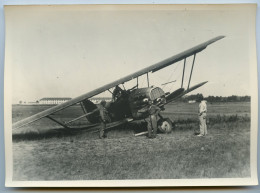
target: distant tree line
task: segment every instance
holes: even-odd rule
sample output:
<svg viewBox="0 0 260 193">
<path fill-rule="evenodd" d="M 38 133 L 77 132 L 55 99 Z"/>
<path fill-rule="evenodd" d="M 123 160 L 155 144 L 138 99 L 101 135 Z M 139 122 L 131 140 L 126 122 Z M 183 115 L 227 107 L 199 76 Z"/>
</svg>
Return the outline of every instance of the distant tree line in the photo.
<svg viewBox="0 0 260 193">
<path fill-rule="evenodd" d="M 206 100 L 209 102 L 250 102 L 251 97 L 249 96 L 239 96 L 233 95 L 231 96 L 224 97 L 222 96 L 209 96 L 204 98 Z M 185 102 L 192 101 L 196 101 L 196 102 L 201 100 L 202 99 L 203 99 L 203 95 L 199 93 L 197 94 L 191 95 L 187 95 L 181 98 L 181 101 Z"/>
</svg>

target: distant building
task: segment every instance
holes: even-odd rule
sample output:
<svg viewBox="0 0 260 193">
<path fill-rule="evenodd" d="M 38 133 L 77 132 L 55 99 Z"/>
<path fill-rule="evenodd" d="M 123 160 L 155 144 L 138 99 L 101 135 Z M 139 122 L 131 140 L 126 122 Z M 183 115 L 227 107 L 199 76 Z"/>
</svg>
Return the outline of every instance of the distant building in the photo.
<svg viewBox="0 0 260 193">
<path fill-rule="evenodd" d="M 71 98 L 63 97 L 58 98 L 60 97 L 50 97 L 48 98 L 43 98 L 39 100 L 39 104 L 60 104 L 68 101 L 72 99 Z"/>
<path fill-rule="evenodd" d="M 29 102 L 26 104 L 31 105 L 37 105 L 39 103 L 35 102 Z"/>
<path fill-rule="evenodd" d="M 113 99 L 112 98 L 106 97 L 95 97 L 88 99 L 95 104 L 99 104 L 102 100 L 106 100 L 104 101 L 109 102 Z"/>
<path fill-rule="evenodd" d="M 71 98 L 63 97 L 45 97 L 47 98 L 43 98 L 36 102 L 34 103 L 39 104 L 55 104 L 55 105 L 63 103 L 68 101 L 72 99 Z M 95 104 L 98 104 L 103 100 L 107 101 L 105 102 L 110 102 L 112 99 L 108 97 L 95 97 L 88 99 Z"/>
<path fill-rule="evenodd" d="M 197 102 L 194 100 L 189 100 L 188 103 L 191 104 Z"/>
</svg>

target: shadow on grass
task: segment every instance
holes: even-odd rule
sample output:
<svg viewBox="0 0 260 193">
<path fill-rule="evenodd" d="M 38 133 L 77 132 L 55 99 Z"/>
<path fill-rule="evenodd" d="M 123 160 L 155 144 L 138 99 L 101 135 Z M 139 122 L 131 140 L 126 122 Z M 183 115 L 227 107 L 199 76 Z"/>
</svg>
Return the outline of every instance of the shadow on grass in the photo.
<svg viewBox="0 0 260 193">
<path fill-rule="evenodd" d="M 41 140 L 55 138 L 64 138 L 69 137 L 69 138 L 73 137 L 74 139 L 83 138 L 89 139 L 98 138 L 99 126 L 100 128 L 99 124 L 95 124 L 95 125 L 88 126 L 82 127 L 84 126 L 78 126 L 80 127 L 75 126 L 72 128 L 67 129 L 62 127 L 55 128 L 44 130 L 32 128 L 30 130 L 18 133 L 13 133 L 12 138 L 13 142 L 25 141 L 36 140 Z M 106 129 L 106 132 L 113 138 L 117 138 L 124 135 L 129 135 L 129 133 L 136 133 L 144 131 L 146 131 L 146 124 L 145 122 L 142 122 L 138 123 L 130 123 Z"/>
<path fill-rule="evenodd" d="M 84 126 L 74 127 L 70 129 L 62 128 L 63 127 L 53 129 L 49 129 L 44 131 L 34 129 L 30 131 L 21 133 L 16 133 L 12 135 L 13 142 L 36 140 L 55 138 L 59 138 L 81 136 L 83 137 L 83 133 L 88 135 L 84 135 L 85 138 L 92 138 L 93 134 L 96 138 L 99 130 L 99 125 L 90 125 L 88 126 Z M 131 133 L 137 133 L 147 131 L 147 123 L 143 121 L 139 121 L 137 122 L 129 123 L 122 126 L 113 127 L 106 130 L 110 134 L 112 138 L 117 138 L 125 134 L 128 136 L 130 132 Z M 188 118 L 186 119 L 179 119 L 174 121 L 174 125 L 173 132 L 180 131 L 180 132 L 189 130 L 193 130 L 195 135 L 199 133 L 198 128 L 198 123 L 199 123 L 197 118 Z M 251 117 L 243 116 L 243 117 L 236 115 L 227 116 L 225 115 L 219 115 L 208 118 L 207 124 L 212 126 L 216 124 L 222 123 L 245 122 L 249 122 Z"/>
<path fill-rule="evenodd" d="M 13 142 L 23 141 L 28 140 L 36 140 L 54 138 L 59 138 L 75 136 L 80 134 L 83 132 L 92 132 L 96 130 L 97 129 L 96 125 L 92 126 L 87 126 L 83 127 L 66 129 L 67 128 L 58 128 L 46 130 L 41 132 L 37 131 L 30 131 L 22 133 L 16 133 L 12 135 L 12 138 Z"/>
</svg>

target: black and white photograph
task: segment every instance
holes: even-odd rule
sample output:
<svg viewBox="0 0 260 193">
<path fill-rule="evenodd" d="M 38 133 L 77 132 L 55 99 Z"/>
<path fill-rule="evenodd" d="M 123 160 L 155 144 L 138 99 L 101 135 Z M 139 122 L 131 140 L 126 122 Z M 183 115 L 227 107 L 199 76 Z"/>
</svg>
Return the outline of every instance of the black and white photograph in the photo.
<svg viewBox="0 0 260 193">
<path fill-rule="evenodd" d="M 256 4 L 227 4 L 225 5 L 29 5 L 5 5 L 5 14 L 5 124 L 6 186 L 13 187 L 64 187 L 68 186 L 81 187 L 142 187 L 165 186 L 224 186 L 257 185 L 257 130 L 258 116 L 256 43 L 255 30 Z"/>
</svg>

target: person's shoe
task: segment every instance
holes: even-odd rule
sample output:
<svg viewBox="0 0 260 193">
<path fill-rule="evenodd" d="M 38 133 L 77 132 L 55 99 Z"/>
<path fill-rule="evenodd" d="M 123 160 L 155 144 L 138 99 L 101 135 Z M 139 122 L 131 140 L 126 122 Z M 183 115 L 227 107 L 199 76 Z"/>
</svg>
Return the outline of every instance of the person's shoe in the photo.
<svg viewBox="0 0 260 193">
<path fill-rule="evenodd" d="M 198 134 L 200 135 L 196 135 L 199 137 L 204 136 L 202 134 Z"/>
</svg>

